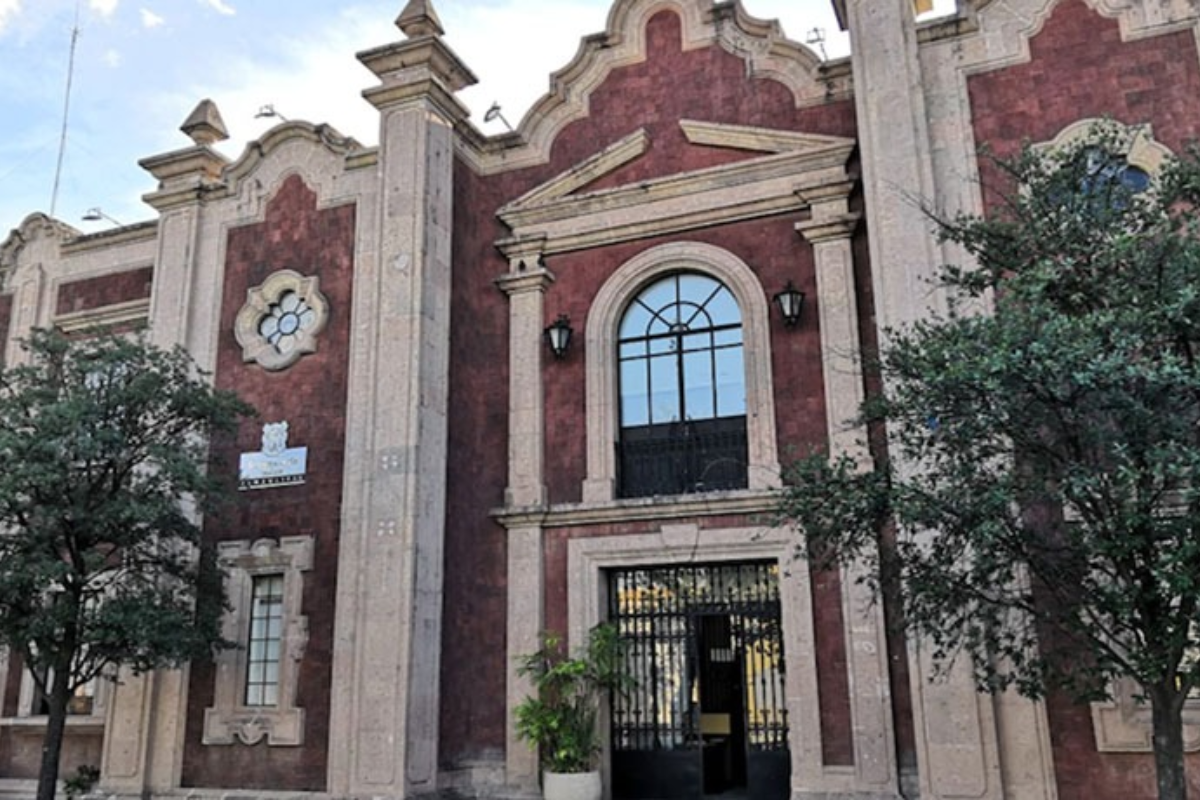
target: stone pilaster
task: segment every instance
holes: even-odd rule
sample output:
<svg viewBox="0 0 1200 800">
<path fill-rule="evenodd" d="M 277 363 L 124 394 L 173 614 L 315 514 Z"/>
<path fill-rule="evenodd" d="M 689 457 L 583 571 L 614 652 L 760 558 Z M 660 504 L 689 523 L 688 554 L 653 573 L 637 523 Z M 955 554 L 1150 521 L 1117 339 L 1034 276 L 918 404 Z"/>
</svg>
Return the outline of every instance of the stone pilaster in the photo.
<svg viewBox="0 0 1200 800">
<path fill-rule="evenodd" d="M 149 321 L 150 339 L 160 347 L 186 346 L 202 368 L 210 372 L 215 368 L 215 356 L 208 334 L 218 325 L 219 305 L 195 303 L 204 201 L 209 193 L 222 186 L 221 174 L 228 161 L 209 146 L 228 137 L 215 105 L 209 100 L 202 101 L 180 128 L 194 141 L 191 147 L 143 159 L 140 164 L 159 180 L 158 188 L 143 198 L 159 212 L 154 278 Z M 161 670 L 138 677 L 123 669 L 119 681 L 113 685 L 107 716 L 102 763 L 102 788 L 117 794 L 165 793 L 180 786 L 187 703 L 188 670 L 184 669 Z"/>
<path fill-rule="evenodd" d="M 870 462 L 865 429 L 852 418 L 865 399 L 851 237 L 861 217 L 849 210 L 848 198 L 853 185 L 847 181 L 803 193 L 811 209 L 811 219 L 795 226 L 813 248 L 816 275 L 829 446 L 831 456 L 848 455 L 867 468 Z M 899 791 L 884 620 L 880 604 L 871 602 L 870 592 L 860 584 L 858 570 L 851 566 L 843 571 L 841 582 L 854 749 L 854 791 L 870 797 L 897 797 Z"/>
<path fill-rule="evenodd" d="M 912 0 L 845 0 L 845 20 L 850 31 L 875 303 L 882 346 L 886 346 L 886 331 L 926 317 L 931 310 L 944 307 L 944 299 L 928 282 L 944 259 L 922 207 L 935 197 L 925 83 L 917 40 Z M 1005 796 L 991 698 L 978 695 L 968 665 L 958 664 L 943 681 L 931 682 L 931 663 L 921 643 L 909 640 L 910 674 L 921 798 L 1000 798 Z M 899 469 L 913 469 L 914 465 L 899 464 Z"/>
<path fill-rule="evenodd" d="M 536 252 L 510 252 L 511 272 L 496 283 L 509 296 L 509 477 L 505 504 L 512 509 L 543 507 L 547 500 L 544 477 L 545 420 L 542 376 L 543 352 L 544 293 L 554 279 Z M 543 536 L 537 512 L 508 524 L 507 674 L 506 679 L 507 730 L 506 747 L 506 784 L 533 795 L 538 789 L 538 754 L 515 736 L 515 706 L 533 690 L 529 680 L 516 674 L 517 658 L 538 648 L 543 622 Z"/>
<path fill-rule="evenodd" d="M 363 277 L 373 310 L 356 323 L 380 351 L 372 365 L 368 396 L 350 399 L 349 413 L 367 434 L 366 484 L 358 507 L 347 516 L 361 521 L 343 530 L 340 545 L 330 743 L 330 791 L 337 796 L 405 797 L 437 791 L 439 686 L 447 450 L 454 125 L 468 115 L 453 93 L 475 81 L 472 75 L 441 40 L 441 28 L 429 2 L 412 1 L 396 21 L 408 40 L 360 53 L 359 58 L 381 81 L 363 94 L 381 112 L 378 167 L 377 270 Z"/>
</svg>

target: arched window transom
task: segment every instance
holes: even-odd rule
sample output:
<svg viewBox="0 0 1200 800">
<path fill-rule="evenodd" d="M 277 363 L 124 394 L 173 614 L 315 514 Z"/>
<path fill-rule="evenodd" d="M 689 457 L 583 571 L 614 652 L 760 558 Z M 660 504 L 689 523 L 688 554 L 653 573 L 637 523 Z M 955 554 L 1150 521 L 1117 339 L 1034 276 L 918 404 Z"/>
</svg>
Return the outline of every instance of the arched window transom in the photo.
<svg viewBox="0 0 1200 800">
<path fill-rule="evenodd" d="M 620 396 L 619 495 L 628 497 L 743 488 L 747 485 L 746 390 L 742 319 L 738 304 L 728 287 L 711 277 L 697 272 L 675 272 L 660 278 L 642 290 L 626 307 L 617 330 Z"/>
</svg>

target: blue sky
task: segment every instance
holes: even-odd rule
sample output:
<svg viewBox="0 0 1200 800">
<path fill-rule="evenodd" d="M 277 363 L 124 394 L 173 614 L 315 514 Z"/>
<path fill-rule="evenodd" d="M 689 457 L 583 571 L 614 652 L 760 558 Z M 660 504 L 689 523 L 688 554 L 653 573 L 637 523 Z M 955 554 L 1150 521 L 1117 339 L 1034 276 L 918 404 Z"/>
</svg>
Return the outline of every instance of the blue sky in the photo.
<svg viewBox="0 0 1200 800">
<path fill-rule="evenodd" d="M 288 118 L 327 123 L 367 144 L 375 144 L 377 115 L 359 94 L 375 80 L 355 59 L 355 52 L 403 38 L 393 23 L 405 0 L 0 0 L 0 240 L 31 211 L 50 211 L 73 23 L 78 6 L 79 24 L 67 143 L 54 215 L 84 231 L 102 230 L 111 224 L 79 219 L 94 205 L 125 224 L 152 218 L 152 211 L 139 197 L 154 188 L 153 179 L 136 164 L 139 159 L 189 145 L 178 127 L 198 101 L 207 97 L 217 102 L 232 138 L 217 148 L 232 159 L 278 120 L 254 118 L 257 110 L 268 102 Z M 547 87 L 549 74 L 571 60 L 582 36 L 604 30 L 610 0 L 434 0 L 449 44 L 479 76 L 481 83 L 460 95 L 485 132 L 503 132 L 500 121 L 483 126 L 482 114 L 496 100 L 514 126 Z M 824 28 L 830 55 L 844 54 L 849 47 L 836 28 L 828 0 L 742 0 L 753 16 L 779 19 L 790 38 L 804 40 L 813 27 Z"/>
</svg>

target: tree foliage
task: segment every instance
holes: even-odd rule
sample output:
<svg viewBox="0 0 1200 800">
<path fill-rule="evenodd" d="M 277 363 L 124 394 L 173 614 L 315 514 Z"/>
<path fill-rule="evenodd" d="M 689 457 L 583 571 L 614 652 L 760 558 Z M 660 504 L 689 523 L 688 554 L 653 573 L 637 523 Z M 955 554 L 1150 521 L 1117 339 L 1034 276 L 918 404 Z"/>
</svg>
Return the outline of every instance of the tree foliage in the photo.
<svg viewBox="0 0 1200 800">
<path fill-rule="evenodd" d="M 219 622 L 225 606 L 215 561 L 198 555 L 200 542 L 196 513 L 210 510 L 218 495 L 216 481 L 206 470 L 208 435 L 231 426 L 251 409 L 231 394 L 212 389 L 183 350 L 164 351 L 135 336 L 102 335 L 71 339 L 57 332 L 36 329 L 23 344 L 27 359 L 0 372 L 0 556 L 0 643 L 19 655 L 49 705 L 49 721 L 38 797 L 52 797 L 67 701 L 76 689 L 124 664 L 138 672 L 203 656 L 222 644 Z"/>
<path fill-rule="evenodd" d="M 902 329 L 887 331 L 879 365 L 884 389 L 863 408 L 860 422 L 886 428 L 888 447 L 866 471 L 847 458 L 811 457 L 796 466 L 779 511 L 803 532 L 804 550 L 831 564 L 865 560 L 874 589 L 882 591 L 880 575 L 893 576 L 906 627 L 943 671 L 957 658 L 969 659 L 980 690 L 999 691 L 1011 686 L 1034 698 L 1061 688 L 1081 700 L 1107 697 L 1115 679 L 1134 679 L 1153 708 L 1160 797 L 1185 797 L 1180 720 L 1183 703 L 1200 681 L 1200 355 L 1200 161 L 1194 151 L 1169 163 L 1151 182 L 1125 166 L 1126 134 L 1114 126 L 1102 126 L 1088 140 L 1052 153 L 1029 148 L 995 167 L 1009 187 L 986 217 L 932 218 L 943 240 L 960 245 L 972 263 L 940 269 L 933 288 L 946 299 L 946 310 Z"/>
</svg>

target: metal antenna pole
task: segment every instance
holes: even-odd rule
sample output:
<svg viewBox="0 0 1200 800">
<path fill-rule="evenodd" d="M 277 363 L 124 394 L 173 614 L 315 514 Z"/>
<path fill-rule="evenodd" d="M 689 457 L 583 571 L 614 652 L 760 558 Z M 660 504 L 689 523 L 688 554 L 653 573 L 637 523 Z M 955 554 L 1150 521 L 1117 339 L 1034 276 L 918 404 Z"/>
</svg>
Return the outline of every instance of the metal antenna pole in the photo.
<svg viewBox="0 0 1200 800">
<path fill-rule="evenodd" d="M 72 30 L 62 122 L 57 159 L 50 206 L 50 216 L 54 217 L 55 213 L 67 138 L 70 105 L 76 50 L 79 32 L 80 0 L 76 0 L 74 24 Z"/>
</svg>

